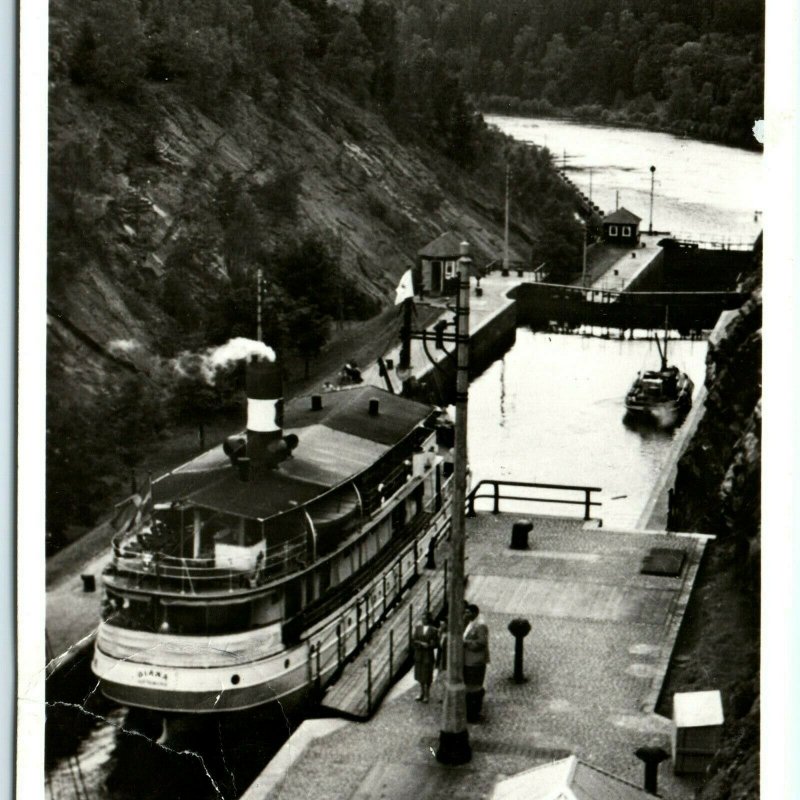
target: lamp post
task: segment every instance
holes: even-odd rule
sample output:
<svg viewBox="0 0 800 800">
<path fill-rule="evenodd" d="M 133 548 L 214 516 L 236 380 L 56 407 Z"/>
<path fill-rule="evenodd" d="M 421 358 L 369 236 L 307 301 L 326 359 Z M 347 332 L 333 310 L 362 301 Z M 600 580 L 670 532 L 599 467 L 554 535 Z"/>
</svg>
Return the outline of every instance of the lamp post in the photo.
<svg viewBox="0 0 800 800">
<path fill-rule="evenodd" d="M 654 175 L 657 167 L 651 165 L 650 168 L 651 176 L 650 199 L 650 208 L 649 227 L 648 232 L 651 236 L 653 233 L 653 209 L 654 187 Z"/>
<path fill-rule="evenodd" d="M 463 676 L 463 638 L 465 512 L 467 451 L 467 413 L 469 370 L 469 279 L 471 263 L 468 243 L 462 242 L 459 263 L 459 294 L 456 312 L 457 367 L 456 390 L 453 509 L 450 549 L 448 594 L 447 677 L 439 744 L 436 753 L 437 761 L 447 764 L 465 764 L 472 758 L 466 716 L 466 691 Z"/>
<path fill-rule="evenodd" d="M 505 185 L 505 207 L 504 230 L 504 244 L 502 270 L 502 275 L 507 277 L 509 268 L 509 192 L 510 166 L 507 162 L 506 166 Z"/>
</svg>

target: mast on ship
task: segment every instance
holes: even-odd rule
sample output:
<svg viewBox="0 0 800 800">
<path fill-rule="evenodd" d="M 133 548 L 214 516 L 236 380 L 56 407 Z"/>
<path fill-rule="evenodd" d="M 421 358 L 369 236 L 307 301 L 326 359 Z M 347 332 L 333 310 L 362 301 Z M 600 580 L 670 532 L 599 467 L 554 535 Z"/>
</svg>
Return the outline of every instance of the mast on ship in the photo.
<svg viewBox="0 0 800 800">
<path fill-rule="evenodd" d="M 257 332 L 256 339 L 259 343 L 263 341 L 262 330 L 262 270 L 260 266 L 257 269 Z"/>
<path fill-rule="evenodd" d="M 664 340 L 663 351 L 657 336 L 655 337 L 657 346 L 661 360 L 661 371 L 665 371 L 668 367 L 667 360 L 668 334 L 668 306 L 665 306 Z"/>
</svg>

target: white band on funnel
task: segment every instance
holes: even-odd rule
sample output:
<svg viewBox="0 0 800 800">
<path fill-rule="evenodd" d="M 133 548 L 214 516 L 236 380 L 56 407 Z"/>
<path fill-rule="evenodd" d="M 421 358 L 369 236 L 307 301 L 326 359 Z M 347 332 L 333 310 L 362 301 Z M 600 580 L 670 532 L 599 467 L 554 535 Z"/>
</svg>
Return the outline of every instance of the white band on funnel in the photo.
<svg viewBox="0 0 800 800">
<path fill-rule="evenodd" d="M 247 429 L 254 432 L 265 433 L 270 433 L 280 431 L 280 426 L 276 423 L 278 399 L 261 399 L 247 398 L 247 405 L 248 410 L 247 419 Z"/>
</svg>

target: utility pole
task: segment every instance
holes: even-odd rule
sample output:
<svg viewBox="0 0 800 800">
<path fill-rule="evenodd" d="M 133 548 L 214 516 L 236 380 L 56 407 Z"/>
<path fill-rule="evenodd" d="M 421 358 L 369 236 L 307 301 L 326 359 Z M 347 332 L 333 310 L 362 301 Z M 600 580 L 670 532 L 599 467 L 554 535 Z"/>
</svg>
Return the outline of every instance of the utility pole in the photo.
<svg viewBox="0 0 800 800">
<path fill-rule="evenodd" d="M 509 245 L 509 194 L 510 166 L 508 161 L 506 165 L 505 196 L 505 211 L 504 234 L 504 244 L 502 274 L 509 275 L 509 259 L 508 255 Z"/>
<path fill-rule="evenodd" d="M 616 197 L 615 206 L 615 210 L 618 210 L 619 208 L 619 190 L 616 190 Z"/>
<path fill-rule="evenodd" d="M 651 165 L 650 169 L 651 175 L 650 200 L 650 208 L 649 227 L 648 232 L 651 236 L 653 233 L 653 210 L 654 188 L 654 175 L 657 167 Z"/>
<path fill-rule="evenodd" d="M 587 250 L 588 228 L 588 222 L 584 225 L 583 234 L 583 241 L 582 264 L 582 286 L 586 289 L 587 267 Z"/>
<path fill-rule="evenodd" d="M 262 270 L 260 266 L 257 269 L 257 335 L 256 337 L 258 342 L 263 342 L 262 327 Z"/>
<path fill-rule="evenodd" d="M 590 202 L 592 201 L 592 197 L 593 175 L 593 168 L 590 167 L 589 170 L 589 198 Z"/>
<path fill-rule="evenodd" d="M 462 242 L 459 263 L 459 294 L 456 314 L 457 365 L 455 419 L 454 482 L 448 592 L 447 679 L 443 708 L 439 745 L 436 754 L 437 761 L 447 764 L 465 764 L 472 758 L 466 718 L 466 691 L 463 676 L 464 586 L 465 514 L 467 459 L 467 414 L 469 375 L 469 278 L 471 263 L 468 243 Z"/>
</svg>

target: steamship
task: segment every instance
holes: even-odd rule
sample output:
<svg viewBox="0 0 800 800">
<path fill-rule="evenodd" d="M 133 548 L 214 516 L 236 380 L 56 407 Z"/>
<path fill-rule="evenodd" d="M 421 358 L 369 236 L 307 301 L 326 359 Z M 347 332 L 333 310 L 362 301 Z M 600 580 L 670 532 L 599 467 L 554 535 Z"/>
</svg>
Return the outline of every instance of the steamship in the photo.
<svg viewBox="0 0 800 800">
<path fill-rule="evenodd" d="M 267 358 L 251 358 L 247 365 L 247 430 L 152 483 L 152 510 L 114 537 L 110 562 L 103 574 L 103 606 L 92 665 L 103 694 L 122 705 L 178 714 L 232 712 L 261 706 L 287 713 L 313 702 L 421 570 L 435 543 L 449 535 L 452 470 L 436 443 L 447 443 L 447 432 L 437 409 L 367 385 L 294 400 L 283 406 L 279 366 Z"/>
</svg>

